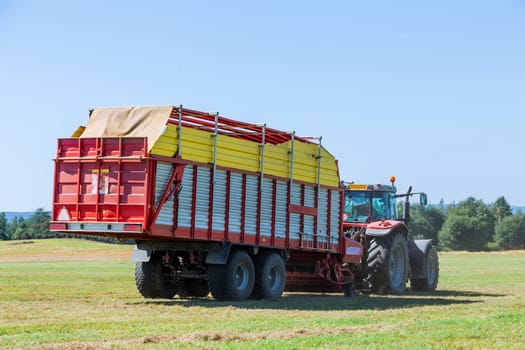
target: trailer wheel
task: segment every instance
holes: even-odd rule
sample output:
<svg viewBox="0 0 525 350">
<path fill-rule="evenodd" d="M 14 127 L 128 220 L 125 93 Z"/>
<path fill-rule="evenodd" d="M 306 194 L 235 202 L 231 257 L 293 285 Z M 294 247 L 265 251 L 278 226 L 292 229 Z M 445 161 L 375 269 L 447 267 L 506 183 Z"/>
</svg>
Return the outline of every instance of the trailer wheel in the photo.
<svg viewBox="0 0 525 350">
<path fill-rule="evenodd" d="M 352 298 L 356 297 L 357 293 L 356 292 L 355 287 L 353 283 L 349 283 L 345 285 L 343 285 L 343 289 L 344 295 L 345 297 Z"/>
<path fill-rule="evenodd" d="M 368 264 L 369 272 L 367 276 L 367 282 L 370 284 L 372 293 L 383 294 L 387 293 L 398 294 L 403 294 L 406 289 L 406 283 L 408 278 L 409 262 L 407 242 L 406 238 L 401 233 L 395 233 L 384 237 L 376 237 L 372 238 L 368 252 Z"/>
<path fill-rule="evenodd" d="M 248 299 L 253 290 L 255 275 L 253 262 L 249 255 L 244 250 L 235 250 L 230 253 L 228 261 L 225 265 L 210 265 L 208 272 L 208 280 L 209 288 L 214 298 L 218 300 L 234 300 L 239 301 Z"/>
<path fill-rule="evenodd" d="M 157 278 L 153 276 L 159 275 L 158 274 L 155 266 L 149 262 L 137 262 L 135 268 L 135 278 L 136 286 L 139 292 L 143 297 L 148 298 L 155 298 L 159 296 L 160 292 L 158 286 L 156 282 Z"/>
<path fill-rule="evenodd" d="M 180 289 L 178 293 L 181 298 L 194 297 L 205 297 L 209 294 L 209 290 L 208 283 L 205 279 L 184 279 L 179 283 L 181 284 Z"/>
<path fill-rule="evenodd" d="M 254 289 L 251 297 L 254 299 L 264 299 L 262 298 L 273 300 L 280 298 L 284 290 L 286 282 L 286 269 L 282 257 L 275 253 L 260 255 L 256 260 L 255 269 L 255 280 Z"/>
<path fill-rule="evenodd" d="M 424 262 L 423 262 L 425 269 L 425 278 L 417 279 L 411 279 L 411 287 L 413 291 L 434 291 L 437 287 L 439 276 L 439 264 L 437 252 L 434 247 L 430 247 L 425 255 Z"/>
<path fill-rule="evenodd" d="M 211 293 L 213 297 L 217 300 L 225 300 L 224 289 L 224 275 L 225 265 L 211 264 L 208 268 L 208 286 Z"/>
<path fill-rule="evenodd" d="M 162 265 L 162 261 L 160 255 L 153 255 L 149 262 L 136 262 L 135 275 L 136 286 L 141 295 L 146 298 L 165 298 L 170 299 L 174 297 L 177 291 L 177 288 L 170 269 Z"/>
</svg>

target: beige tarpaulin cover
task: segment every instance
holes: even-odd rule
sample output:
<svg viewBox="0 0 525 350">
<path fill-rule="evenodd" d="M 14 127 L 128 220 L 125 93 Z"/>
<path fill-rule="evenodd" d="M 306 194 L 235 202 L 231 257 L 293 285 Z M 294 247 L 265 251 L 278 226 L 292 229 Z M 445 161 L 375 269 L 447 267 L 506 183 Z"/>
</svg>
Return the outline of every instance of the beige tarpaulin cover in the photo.
<svg viewBox="0 0 525 350">
<path fill-rule="evenodd" d="M 157 140 L 163 133 L 173 107 L 169 106 L 163 106 L 161 107 L 135 107 L 113 108 L 97 108 L 93 110 L 87 125 L 80 137 L 148 137 L 148 150 L 149 152 Z"/>
<path fill-rule="evenodd" d="M 293 179 L 310 183 L 319 183 L 323 185 L 335 187 L 339 187 L 339 176 L 337 163 L 334 157 L 320 145 L 299 140 L 289 141 L 276 144 L 266 144 L 262 153 L 261 143 L 246 139 L 233 137 L 228 134 L 220 134 L 213 138 L 213 130 L 206 130 L 184 125 L 179 131 L 176 123 L 167 123 L 174 106 L 162 106 L 160 107 L 137 107 L 99 108 L 93 109 L 85 130 L 81 127 L 76 130 L 73 137 L 148 137 L 148 153 L 158 156 L 172 157 L 177 153 L 182 159 L 203 164 L 214 164 L 227 168 L 238 169 L 251 172 L 258 172 L 286 179 L 293 175 Z M 264 162 L 262 158 L 264 153 Z"/>
</svg>

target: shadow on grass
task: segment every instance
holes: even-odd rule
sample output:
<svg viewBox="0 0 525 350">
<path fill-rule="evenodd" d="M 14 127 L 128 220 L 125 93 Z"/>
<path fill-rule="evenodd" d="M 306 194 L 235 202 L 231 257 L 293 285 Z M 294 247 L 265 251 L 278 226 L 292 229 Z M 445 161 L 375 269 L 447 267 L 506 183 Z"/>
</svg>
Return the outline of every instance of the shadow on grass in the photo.
<svg viewBox="0 0 525 350">
<path fill-rule="evenodd" d="M 266 309 L 326 311 L 349 310 L 379 310 L 400 309 L 425 306 L 446 306 L 458 304 L 470 304 L 482 302 L 482 300 L 468 298 L 491 297 L 499 297 L 504 295 L 459 291 L 436 291 L 425 293 L 411 293 L 401 296 L 390 295 L 386 296 L 380 295 L 367 295 L 359 294 L 353 298 L 347 298 L 339 294 L 303 293 L 285 293 L 281 299 L 273 301 L 265 300 L 252 300 L 235 302 L 216 301 L 210 297 L 204 298 L 161 300 L 147 300 L 140 304 L 192 307 L 207 307 L 211 308 L 232 306 L 241 309 Z"/>
<path fill-rule="evenodd" d="M 437 296 L 442 297 L 503 297 L 506 295 L 504 294 L 482 293 L 478 292 L 468 291 L 461 291 L 441 290 L 436 291 L 423 293 L 415 292 L 409 293 L 412 295 Z"/>
</svg>

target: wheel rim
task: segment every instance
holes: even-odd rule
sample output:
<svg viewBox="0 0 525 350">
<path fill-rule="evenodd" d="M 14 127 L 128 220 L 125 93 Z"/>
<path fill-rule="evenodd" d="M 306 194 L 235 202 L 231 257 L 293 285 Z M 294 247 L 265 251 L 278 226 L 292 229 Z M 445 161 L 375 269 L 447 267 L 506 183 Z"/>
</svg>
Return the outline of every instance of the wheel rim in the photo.
<svg viewBox="0 0 525 350">
<path fill-rule="evenodd" d="M 269 272 L 267 277 L 268 279 L 268 284 L 270 287 L 270 288 L 272 291 L 277 289 L 280 284 L 281 280 L 281 275 L 280 277 L 279 271 L 276 267 L 272 267 Z"/>
<path fill-rule="evenodd" d="M 236 290 L 243 290 L 247 288 L 249 280 L 248 278 L 249 274 L 247 266 L 244 264 L 239 264 L 235 270 L 234 278 Z"/>
<path fill-rule="evenodd" d="M 400 285 L 403 281 L 404 272 L 403 266 L 404 268 L 405 264 L 403 253 L 403 251 L 398 245 L 392 252 L 392 256 L 390 260 L 390 277 L 392 286 L 396 287 Z"/>
</svg>

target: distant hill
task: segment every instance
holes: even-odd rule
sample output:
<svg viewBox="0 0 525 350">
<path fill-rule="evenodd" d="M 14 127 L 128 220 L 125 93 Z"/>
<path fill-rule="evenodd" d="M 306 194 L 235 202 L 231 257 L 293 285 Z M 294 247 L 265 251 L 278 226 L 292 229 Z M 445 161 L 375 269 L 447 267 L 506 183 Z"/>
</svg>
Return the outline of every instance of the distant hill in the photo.
<svg viewBox="0 0 525 350">
<path fill-rule="evenodd" d="M 27 219 L 35 212 L 5 212 L 7 221 L 9 222 L 11 221 L 13 217 L 22 217 L 23 219 Z"/>
</svg>

